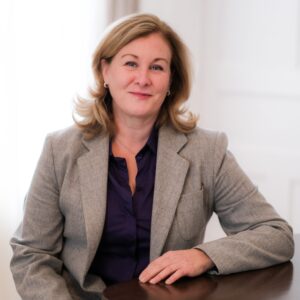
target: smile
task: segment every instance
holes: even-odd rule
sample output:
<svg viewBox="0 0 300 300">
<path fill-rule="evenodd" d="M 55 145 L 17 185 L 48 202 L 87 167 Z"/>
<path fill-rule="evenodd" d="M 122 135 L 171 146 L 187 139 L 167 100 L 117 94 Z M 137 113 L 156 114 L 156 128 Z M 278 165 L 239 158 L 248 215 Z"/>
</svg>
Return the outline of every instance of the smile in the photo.
<svg viewBox="0 0 300 300">
<path fill-rule="evenodd" d="M 148 93 L 138 92 L 128 92 L 131 94 L 139 98 L 145 99 L 151 97 L 152 95 Z"/>
</svg>

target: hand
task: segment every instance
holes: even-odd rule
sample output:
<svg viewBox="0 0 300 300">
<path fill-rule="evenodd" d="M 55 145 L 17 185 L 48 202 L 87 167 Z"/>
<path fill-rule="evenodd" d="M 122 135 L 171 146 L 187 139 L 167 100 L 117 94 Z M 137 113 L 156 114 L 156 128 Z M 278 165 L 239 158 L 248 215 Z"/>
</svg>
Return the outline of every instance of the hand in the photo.
<svg viewBox="0 0 300 300">
<path fill-rule="evenodd" d="M 202 251 L 198 249 L 192 249 L 171 251 L 167 252 L 150 263 L 144 271 L 139 275 L 139 280 L 144 283 L 149 282 L 155 284 L 165 279 L 165 284 L 171 284 L 180 278 L 184 276 L 194 277 L 199 275 L 211 269 L 214 265 L 213 261 Z"/>
</svg>

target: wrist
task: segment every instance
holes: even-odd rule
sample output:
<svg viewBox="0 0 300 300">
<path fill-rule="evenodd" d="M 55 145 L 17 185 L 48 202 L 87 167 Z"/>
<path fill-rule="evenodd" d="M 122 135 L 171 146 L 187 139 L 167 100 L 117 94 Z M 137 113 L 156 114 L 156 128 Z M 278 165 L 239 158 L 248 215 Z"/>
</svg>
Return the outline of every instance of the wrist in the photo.
<svg viewBox="0 0 300 300">
<path fill-rule="evenodd" d="M 194 248 L 190 250 L 194 250 L 198 252 L 199 255 L 200 253 L 200 258 L 202 262 L 204 270 L 204 272 L 206 272 L 212 269 L 216 268 L 216 266 L 214 262 L 212 260 L 205 252 L 200 249 L 196 248 Z"/>
</svg>

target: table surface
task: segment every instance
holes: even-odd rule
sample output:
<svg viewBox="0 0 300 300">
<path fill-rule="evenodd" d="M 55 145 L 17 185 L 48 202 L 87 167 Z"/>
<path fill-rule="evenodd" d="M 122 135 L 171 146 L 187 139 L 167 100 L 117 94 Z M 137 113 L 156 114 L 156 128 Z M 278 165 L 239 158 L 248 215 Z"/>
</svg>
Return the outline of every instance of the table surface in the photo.
<svg viewBox="0 0 300 300">
<path fill-rule="evenodd" d="M 300 234 L 295 235 L 295 255 L 291 262 L 284 263 L 276 266 L 260 270 L 251 271 L 222 276 L 216 276 L 204 275 L 194 278 L 185 278 L 180 280 L 172 285 L 166 285 L 162 283 L 154 285 L 150 284 L 142 284 L 136 279 L 130 281 L 109 286 L 104 292 L 104 297 L 109 300 L 141 300 L 145 299 L 150 300 L 163 300 L 168 299 L 177 300 L 181 299 L 190 300 L 228 300 L 236 299 L 249 300 L 270 300 L 268 299 L 276 300 L 280 299 L 289 300 L 296 300 L 300 299 Z"/>
</svg>

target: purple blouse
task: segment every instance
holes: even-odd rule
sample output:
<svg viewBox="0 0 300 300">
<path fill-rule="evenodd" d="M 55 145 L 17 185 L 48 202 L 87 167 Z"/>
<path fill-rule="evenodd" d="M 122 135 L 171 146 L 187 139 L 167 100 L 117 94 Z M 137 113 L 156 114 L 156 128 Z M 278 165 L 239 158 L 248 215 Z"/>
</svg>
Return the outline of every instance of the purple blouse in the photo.
<svg viewBox="0 0 300 300">
<path fill-rule="evenodd" d="M 136 186 L 135 193 L 132 195 L 129 185 L 129 180 L 126 159 L 113 156 L 110 143 L 107 195 L 107 203 L 105 223 L 101 240 L 96 254 L 90 270 L 91 273 L 99 275 L 107 285 L 114 283 L 125 281 L 138 277 L 142 270 L 149 264 L 150 236 L 152 208 L 155 176 L 158 133 L 156 129 L 153 129 L 149 138 L 144 147 L 140 150 L 136 156 L 137 167 Z"/>
</svg>

